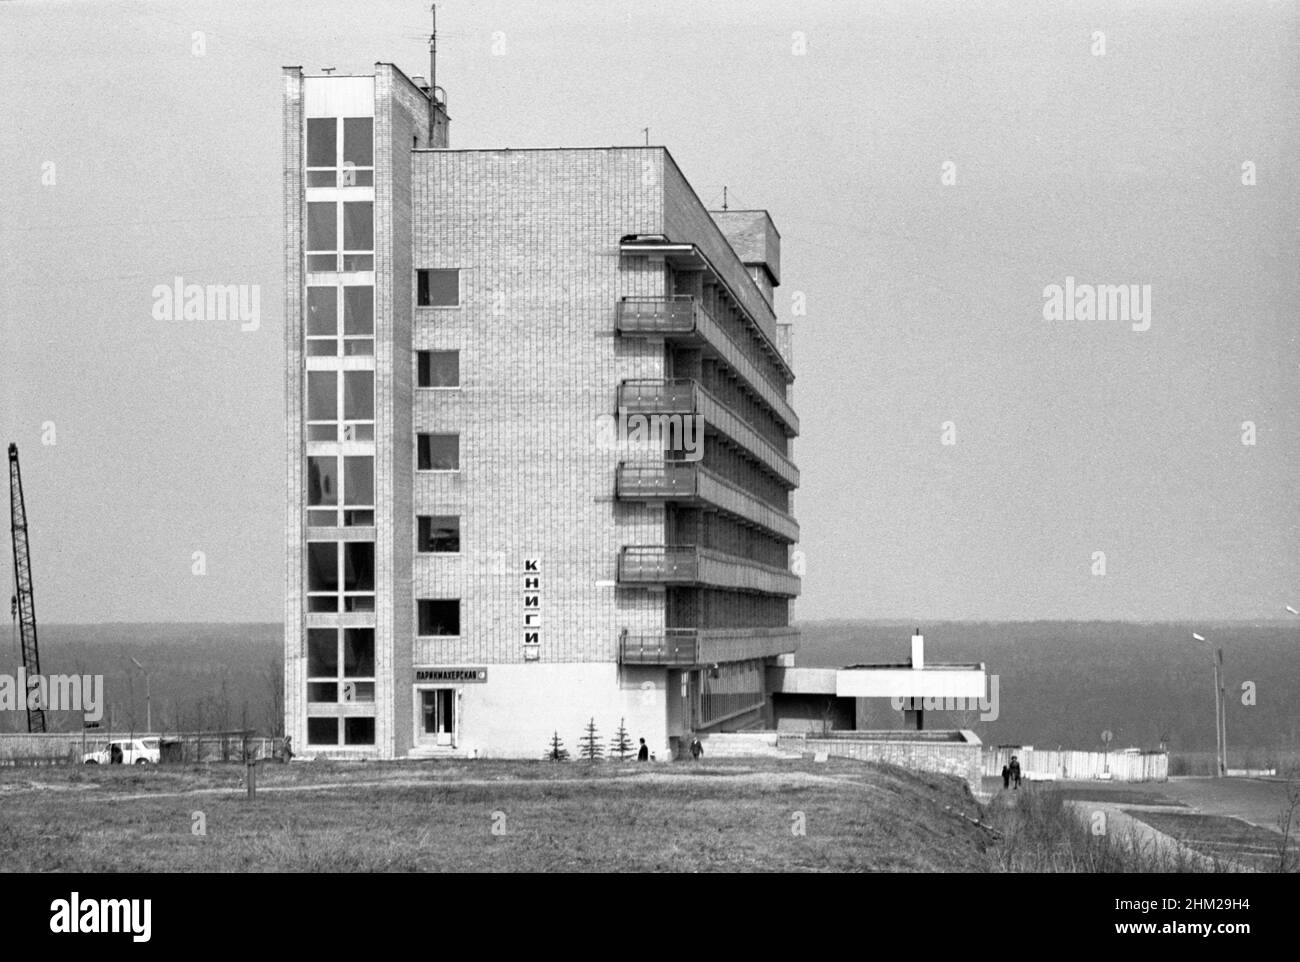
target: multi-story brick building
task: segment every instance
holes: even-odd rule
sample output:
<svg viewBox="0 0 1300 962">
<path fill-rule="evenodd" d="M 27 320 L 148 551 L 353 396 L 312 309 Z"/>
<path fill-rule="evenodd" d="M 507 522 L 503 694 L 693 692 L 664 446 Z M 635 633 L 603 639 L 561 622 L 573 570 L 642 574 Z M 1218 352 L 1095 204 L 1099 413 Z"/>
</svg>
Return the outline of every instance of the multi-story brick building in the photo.
<svg viewBox="0 0 1300 962">
<path fill-rule="evenodd" d="M 451 150 L 442 93 L 382 62 L 371 76 L 310 76 L 286 67 L 284 113 L 287 441 L 286 729 L 300 752 L 392 757 L 450 754 L 484 757 L 540 757 L 554 731 L 572 750 L 589 718 L 606 737 L 621 725 L 663 758 L 692 733 L 744 727 L 764 717 L 766 666 L 799 644 L 789 613 L 800 586 L 789 560 L 798 532 L 790 501 L 799 478 L 789 450 L 799 425 L 790 403 L 789 328 L 777 322 L 771 298 L 780 278 L 779 235 L 765 211 L 707 211 L 664 148 Z"/>
</svg>

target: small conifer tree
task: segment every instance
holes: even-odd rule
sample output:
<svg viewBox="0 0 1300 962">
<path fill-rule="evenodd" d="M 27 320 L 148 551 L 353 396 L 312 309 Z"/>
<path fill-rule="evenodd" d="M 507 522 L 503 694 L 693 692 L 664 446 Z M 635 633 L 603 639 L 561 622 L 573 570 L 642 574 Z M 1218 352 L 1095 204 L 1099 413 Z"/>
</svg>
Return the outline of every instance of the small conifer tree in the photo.
<svg viewBox="0 0 1300 962">
<path fill-rule="evenodd" d="M 612 737 L 610 745 L 610 755 L 618 757 L 620 761 L 624 761 L 633 753 L 633 747 L 630 736 L 625 726 L 625 719 L 620 717 L 620 725 Z"/>
<path fill-rule="evenodd" d="M 548 760 L 555 761 L 563 761 L 568 759 L 569 755 L 558 735 L 558 731 L 554 732 L 547 750 L 543 757 Z"/>
<path fill-rule="evenodd" d="M 589 721 L 580 740 L 580 754 L 582 758 L 593 762 L 600 759 L 604 753 L 597 731 L 593 717 Z"/>
</svg>

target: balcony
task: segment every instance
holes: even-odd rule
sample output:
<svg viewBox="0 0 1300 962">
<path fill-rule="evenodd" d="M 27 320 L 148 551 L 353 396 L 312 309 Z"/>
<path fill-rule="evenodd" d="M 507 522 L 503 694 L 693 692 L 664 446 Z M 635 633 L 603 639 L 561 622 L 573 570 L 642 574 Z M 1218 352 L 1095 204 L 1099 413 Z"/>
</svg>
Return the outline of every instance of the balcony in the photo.
<svg viewBox="0 0 1300 962">
<path fill-rule="evenodd" d="M 795 488 L 799 483 L 799 471 L 792 461 L 741 418 L 693 379 L 638 379 L 622 381 L 619 388 L 618 405 L 630 414 L 698 414 L 703 417 L 705 428 L 723 435 L 752 455 L 788 487 Z"/>
<path fill-rule="evenodd" d="M 680 461 L 656 461 L 652 462 L 624 462 L 619 465 L 616 477 L 616 492 L 619 499 L 630 500 L 680 501 L 704 504 L 732 515 L 790 542 L 799 541 L 799 526 L 793 517 L 696 462 Z"/>
<path fill-rule="evenodd" d="M 650 546 L 624 546 L 618 559 L 617 580 L 621 585 L 658 585 L 683 584 L 795 597 L 800 593 L 801 579 L 784 568 L 769 565 L 698 546 Z"/>
<path fill-rule="evenodd" d="M 726 362 L 755 395 L 771 409 L 790 437 L 799 434 L 799 419 L 784 395 L 784 386 L 764 373 L 766 369 L 758 349 L 742 346 L 693 296 L 624 298 L 618 304 L 616 325 L 619 332 L 626 335 L 653 336 L 699 343 Z"/>
<path fill-rule="evenodd" d="M 619 663 L 627 665 L 688 667 L 769 657 L 796 651 L 799 646 L 799 631 L 792 626 L 763 628 L 726 628 L 720 629 L 670 628 L 658 633 L 621 635 L 619 641 Z"/>
</svg>

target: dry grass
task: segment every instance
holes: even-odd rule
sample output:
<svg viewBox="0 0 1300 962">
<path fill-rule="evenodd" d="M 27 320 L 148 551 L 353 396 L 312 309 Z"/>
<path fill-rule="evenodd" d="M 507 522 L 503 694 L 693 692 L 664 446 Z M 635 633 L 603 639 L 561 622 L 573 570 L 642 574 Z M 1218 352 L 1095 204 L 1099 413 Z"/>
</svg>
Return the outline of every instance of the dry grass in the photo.
<svg viewBox="0 0 1300 962">
<path fill-rule="evenodd" d="M 1120 873 L 1228 871 L 1232 867 L 1213 852 L 1191 852 L 1181 846 L 1155 846 L 1141 831 L 1111 829 L 1101 834 L 1095 834 L 1090 820 L 1068 801 L 1066 793 L 1056 787 L 1027 785 L 1023 790 L 994 798 L 989 821 L 1002 835 L 990 854 L 993 869 L 1011 872 Z M 1131 813 L 1143 817 L 1148 813 Z"/>
<path fill-rule="evenodd" d="M 970 821 L 980 817 L 980 809 L 959 781 L 834 759 L 827 763 L 768 760 L 644 764 L 523 762 L 308 764 L 260 766 L 256 800 L 239 792 L 244 767 L 218 764 L 141 770 L 71 769 L 0 773 L 0 801 L 7 815 L 0 829 L 0 866 L 17 871 L 753 871 L 986 871 L 988 832 Z M 191 834 L 194 812 L 203 814 L 207 835 Z"/>
</svg>

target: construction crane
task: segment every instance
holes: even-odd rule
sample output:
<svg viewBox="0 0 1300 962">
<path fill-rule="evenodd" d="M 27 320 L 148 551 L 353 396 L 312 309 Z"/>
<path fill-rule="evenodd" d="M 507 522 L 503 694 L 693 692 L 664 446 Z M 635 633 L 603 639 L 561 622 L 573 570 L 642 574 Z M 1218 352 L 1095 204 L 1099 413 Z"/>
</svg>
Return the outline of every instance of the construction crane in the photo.
<svg viewBox="0 0 1300 962">
<path fill-rule="evenodd" d="M 15 593 L 11 601 L 11 609 L 18 622 L 22 663 L 27 679 L 27 690 L 24 694 L 27 711 L 28 732 L 44 733 L 46 728 L 44 708 L 37 701 L 34 708 L 30 692 L 39 685 L 38 677 L 40 673 L 32 579 L 24 499 L 22 489 L 17 446 L 11 442 L 8 447 L 12 540 L 14 563 Z"/>
</svg>

